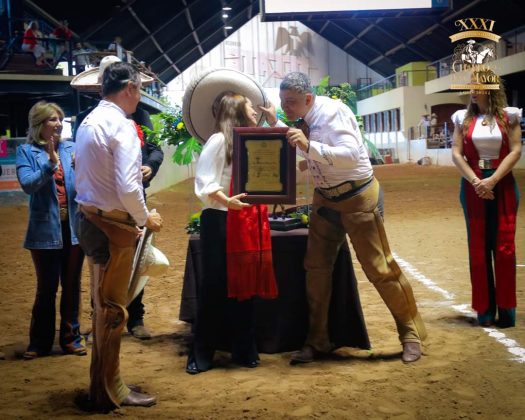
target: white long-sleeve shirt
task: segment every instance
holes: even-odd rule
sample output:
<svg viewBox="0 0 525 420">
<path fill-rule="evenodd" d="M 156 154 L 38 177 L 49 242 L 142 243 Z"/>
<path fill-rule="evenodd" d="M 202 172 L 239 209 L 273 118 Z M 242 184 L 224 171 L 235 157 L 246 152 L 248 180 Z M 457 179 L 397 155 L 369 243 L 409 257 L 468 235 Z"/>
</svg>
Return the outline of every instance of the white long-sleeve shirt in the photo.
<svg viewBox="0 0 525 420">
<path fill-rule="evenodd" d="M 229 196 L 232 173 L 232 167 L 226 163 L 225 148 L 225 138 L 223 134 L 219 132 L 212 135 L 205 144 L 197 162 L 194 188 L 196 196 L 203 202 L 205 209 L 210 208 L 227 211 L 227 207 L 209 197 L 209 195 L 218 191 L 222 191 Z"/>
<path fill-rule="evenodd" d="M 83 121 L 78 130 L 76 138 L 76 157 L 75 164 L 76 186 L 77 193 L 76 200 L 79 204 L 94 206 L 104 211 L 119 210 L 127 212 L 133 217 L 138 226 L 143 226 L 146 222 L 148 214 L 143 194 L 141 166 L 141 153 L 140 142 L 133 121 L 127 118 L 123 110 L 114 103 L 103 100 Z"/>
<path fill-rule="evenodd" d="M 373 175 L 373 170 L 355 117 L 352 111 L 341 102 L 327 97 L 317 96 L 312 107 L 304 118 L 309 127 L 309 136 L 310 146 L 309 153 L 298 151 L 307 161 L 316 186 L 323 188 L 330 188 L 350 180 L 358 180 L 365 179 Z M 285 124 L 279 123 L 279 127 Z"/>
</svg>

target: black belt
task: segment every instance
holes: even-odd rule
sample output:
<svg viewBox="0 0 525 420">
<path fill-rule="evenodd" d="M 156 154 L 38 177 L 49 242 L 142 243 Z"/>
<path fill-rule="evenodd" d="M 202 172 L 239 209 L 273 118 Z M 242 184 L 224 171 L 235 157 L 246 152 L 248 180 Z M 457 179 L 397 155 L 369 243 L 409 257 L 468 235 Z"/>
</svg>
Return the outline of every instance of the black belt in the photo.
<svg viewBox="0 0 525 420">
<path fill-rule="evenodd" d="M 351 191 L 356 190 L 368 184 L 373 180 L 373 176 L 360 180 L 352 180 L 346 181 L 340 184 L 333 187 L 327 188 L 316 188 L 322 196 L 329 199 L 333 199 L 338 197 Z"/>
</svg>

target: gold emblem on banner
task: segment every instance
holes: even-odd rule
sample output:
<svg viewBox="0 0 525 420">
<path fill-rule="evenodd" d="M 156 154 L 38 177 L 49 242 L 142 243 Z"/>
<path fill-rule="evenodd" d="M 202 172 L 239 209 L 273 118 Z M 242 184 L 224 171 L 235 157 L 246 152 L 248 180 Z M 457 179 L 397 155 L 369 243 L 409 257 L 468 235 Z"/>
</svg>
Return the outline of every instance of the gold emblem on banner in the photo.
<svg viewBox="0 0 525 420">
<path fill-rule="evenodd" d="M 455 26 L 459 28 L 459 32 L 450 36 L 451 42 L 454 43 L 461 40 L 467 39 L 466 43 L 460 43 L 455 46 L 453 55 L 453 59 L 451 67 L 455 84 L 451 84 L 450 88 L 454 90 L 473 90 L 482 91 L 499 89 L 499 78 L 495 73 L 490 63 L 496 59 L 496 43 L 502 38 L 493 32 L 495 21 L 490 19 L 480 18 L 466 18 L 455 21 Z"/>
</svg>

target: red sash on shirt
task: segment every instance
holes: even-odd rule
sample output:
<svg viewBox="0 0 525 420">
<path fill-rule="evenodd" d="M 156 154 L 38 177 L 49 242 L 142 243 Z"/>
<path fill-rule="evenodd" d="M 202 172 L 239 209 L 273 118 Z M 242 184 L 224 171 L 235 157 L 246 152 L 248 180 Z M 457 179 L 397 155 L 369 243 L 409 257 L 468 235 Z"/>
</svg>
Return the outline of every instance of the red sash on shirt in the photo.
<svg viewBox="0 0 525 420">
<path fill-rule="evenodd" d="M 266 205 L 253 205 L 239 210 L 228 210 L 227 217 L 226 239 L 228 292 L 228 297 L 240 300 L 245 300 L 255 296 L 268 299 L 275 298 L 278 294 L 276 281 L 273 269 L 272 251 L 270 231 Z"/>
<path fill-rule="evenodd" d="M 496 304 L 502 308 L 516 308 L 516 280 L 515 237 L 517 206 L 517 200 L 515 190 L 515 184 L 512 172 L 510 172 L 496 184 L 494 191 L 497 202 L 498 222 L 494 268 L 496 287 Z M 469 228 L 469 243 L 470 269 L 472 288 L 472 307 L 479 313 L 483 313 L 488 309 L 489 301 L 485 239 L 486 232 L 485 209 L 485 201 L 477 196 L 473 186 L 464 180 L 464 187 Z M 472 135 L 476 122 L 475 118 L 470 125 L 463 142 L 463 153 L 478 178 L 483 179 L 482 172 L 479 167 L 479 154 L 472 140 Z M 508 136 L 499 121 L 497 122 L 502 134 L 502 142 L 498 164 L 507 156 L 510 150 Z"/>
</svg>

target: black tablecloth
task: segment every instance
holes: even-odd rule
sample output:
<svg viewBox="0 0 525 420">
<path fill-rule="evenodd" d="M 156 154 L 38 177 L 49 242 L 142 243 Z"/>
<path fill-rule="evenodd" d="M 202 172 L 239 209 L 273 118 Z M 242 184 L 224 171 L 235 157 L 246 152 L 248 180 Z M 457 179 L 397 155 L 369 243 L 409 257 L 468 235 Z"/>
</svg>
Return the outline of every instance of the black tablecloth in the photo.
<svg viewBox="0 0 525 420">
<path fill-rule="evenodd" d="M 265 353 L 274 353 L 299 349 L 305 342 L 308 324 L 308 311 L 305 290 L 305 273 L 303 265 L 308 233 L 307 229 L 299 229 L 286 232 L 271 231 L 272 241 L 274 268 L 279 290 L 279 298 L 271 300 L 256 299 L 257 341 L 259 351 Z M 348 346 L 369 349 L 370 345 L 362 311 L 355 277 L 348 247 L 345 242 L 338 256 L 333 273 L 333 289 L 329 322 L 331 341 L 338 346 Z M 200 243 L 199 235 L 192 235 L 189 241 L 181 300 L 180 319 L 187 322 L 193 322 L 197 308 L 197 290 L 202 275 Z"/>
</svg>

